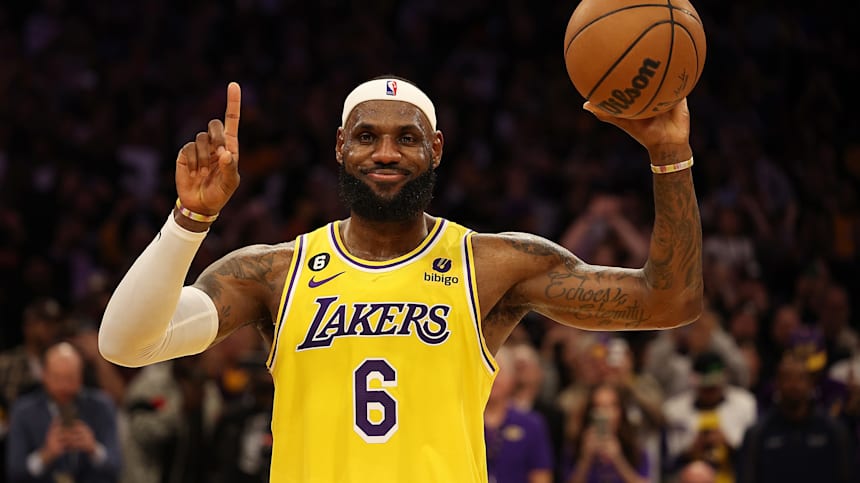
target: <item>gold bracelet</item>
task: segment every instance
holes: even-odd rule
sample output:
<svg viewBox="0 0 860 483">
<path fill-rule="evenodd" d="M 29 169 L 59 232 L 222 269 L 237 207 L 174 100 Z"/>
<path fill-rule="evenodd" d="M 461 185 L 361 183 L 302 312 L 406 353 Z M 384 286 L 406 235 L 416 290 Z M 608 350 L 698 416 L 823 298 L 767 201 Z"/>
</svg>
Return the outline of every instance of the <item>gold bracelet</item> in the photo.
<svg viewBox="0 0 860 483">
<path fill-rule="evenodd" d="M 651 164 L 651 169 L 653 173 L 658 174 L 664 174 L 676 172 L 689 168 L 693 165 L 694 161 L 693 156 L 689 159 L 678 163 L 666 165 L 657 165 Z"/>
<path fill-rule="evenodd" d="M 194 221 L 208 223 L 214 222 L 218 217 L 219 213 L 212 215 L 206 215 L 194 212 L 184 207 L 181 203 L 179 198 L 177 198 L 176 203 L 176 207 L 179 212 L 184 216 Z"/>
</svg>

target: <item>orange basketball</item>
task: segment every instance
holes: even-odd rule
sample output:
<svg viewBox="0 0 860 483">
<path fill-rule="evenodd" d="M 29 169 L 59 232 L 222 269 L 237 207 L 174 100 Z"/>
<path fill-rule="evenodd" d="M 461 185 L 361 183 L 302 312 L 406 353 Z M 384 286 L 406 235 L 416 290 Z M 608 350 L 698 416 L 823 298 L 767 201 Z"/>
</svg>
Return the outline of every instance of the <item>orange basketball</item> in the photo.
<svg viewBox="0 0 860 483">
<path fill-rule="evenodd" d="M 568 74 L 579 93 L 597 107 L 614 116 L 634 119 L 651 117 L 669 109 L 689 94 L 699 79 L 704 66 L 706 51 L 705 34 L 701 20 L 694 8 L 687 0 L 667 0 L 663 2 L 648 2 L 641 0 L 584 0 L 577 6 L 570 19 L 565 33 L 564 54 Z"/>
</svg>

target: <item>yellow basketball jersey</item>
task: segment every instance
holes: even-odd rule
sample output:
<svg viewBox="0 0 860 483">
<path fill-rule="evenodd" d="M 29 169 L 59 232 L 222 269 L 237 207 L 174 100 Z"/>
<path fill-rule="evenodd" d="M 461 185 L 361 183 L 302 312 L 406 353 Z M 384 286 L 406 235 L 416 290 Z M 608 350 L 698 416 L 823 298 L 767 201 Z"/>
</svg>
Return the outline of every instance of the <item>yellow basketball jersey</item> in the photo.
<svg viewBox="0 0 860 483">
<path fill-rule="evenodd" d="M 497 368 L 481 334 L 470 230 L 440 218 L 422 243 L 411 252 L 390 261 L 367 261 L 354 257 L 344 248 L 337 221 L 298 238 L 285 285 L 268 364 L 276 384 L 272 426 L 274 441 L 271 471 L 271 482 L 487 482 L 486 459 L 483 432 L 483 412 Z"/>
</svg>

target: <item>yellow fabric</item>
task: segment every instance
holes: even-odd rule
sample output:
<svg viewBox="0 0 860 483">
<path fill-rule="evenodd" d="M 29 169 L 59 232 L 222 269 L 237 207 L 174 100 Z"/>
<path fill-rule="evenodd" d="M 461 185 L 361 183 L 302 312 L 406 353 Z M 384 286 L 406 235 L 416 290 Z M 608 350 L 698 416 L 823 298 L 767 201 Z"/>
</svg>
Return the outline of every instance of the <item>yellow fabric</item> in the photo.
<svg viewBox="0 0 860 483">
<path fill-rule="evenodd" d="M 420 246 L 400 258 L 384 262 L 363 261 L 348 254 L 340 238 L 337 221 L 298 238 L 293 262 L 287 277 L 269 363 L 276 387 L 272 426 L 274 441 L 271 474 L 271 482 L 487 482 L 486 456 L 483 438 L 483 412 L 497 367 L 484 343 L 480 330 L 469 229 L 440 218 Z"/>
</svg>

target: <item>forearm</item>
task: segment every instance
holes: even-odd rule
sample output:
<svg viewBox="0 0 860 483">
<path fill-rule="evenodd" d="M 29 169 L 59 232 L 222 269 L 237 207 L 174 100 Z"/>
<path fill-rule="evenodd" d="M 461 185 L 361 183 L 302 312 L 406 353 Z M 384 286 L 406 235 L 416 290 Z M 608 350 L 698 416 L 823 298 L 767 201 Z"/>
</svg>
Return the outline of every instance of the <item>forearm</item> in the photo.
<svg viewBox="0 0 860 483">
<path fill-rule="evenodd" d="M 629 220 L 619 214 L 609 218 L 609 222 L 622 243 L 630 252 L 635 261 L 639 263 L 646 259 L 648 252 L 648 241 L 636 228 Z"/>
<path fill-rule="evenodd" d="M 578 459 L 574 473 L 570 478 L 567 483 L 585 483 L 586 481 L 593 462 L 593 456 L 585 455 Z"/>
<path fill-rule="evenodd" d="M 124 276 L 108 303 L 99 332 L 99 348 L 104 358 L 119 365 L 138 366 L 171 358 L 200 352 L 213 340 L 217 329 L 217 312 L 208 297 L 195 288 L 183 288 L 188 269 L 206 233 L 196 233 L 180 228 L 171 218 Z M 181 296 L 183 301 L 181 314 L 176 312 Z"/>
<path fill-rule="evenodd" d="M 647 483 L 647 479 L 639 475 L 633 467 L 629 464 L 627 460 L 622 457 L 618 457 L 615 462 L 614 466 L 625 483 Z"/>
<path fill-rule="evenodd" d="M 644 268 L 644 274 L 652 295 L 652 306 L 663 308 L 663 321 L 666 327 L 678 326 L 696 319 L 702 311 L 702 245 L 701 222 L 690 169 L 685 169 L 674 173 L 654 174 L 655 219 L 648 259 Z M 673 164 L 689 158 L 689 146 L 685 149 L 667 150 L 651 156 L 653 164 Z"/>
<path fill-rule="evenodd" d="M 651 391 L 644 391 L 638 387 L 635 383 L 630 383 L 628 387 L 630 394 L 634 401 L 640 408 L 650 423 L 654 426 L 660 428 L 665 424 L 665 421 L 661 406 L 661 397 Z"/>
</svg>

